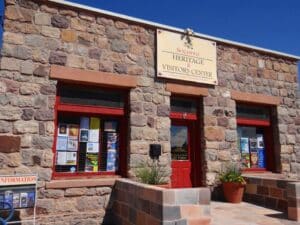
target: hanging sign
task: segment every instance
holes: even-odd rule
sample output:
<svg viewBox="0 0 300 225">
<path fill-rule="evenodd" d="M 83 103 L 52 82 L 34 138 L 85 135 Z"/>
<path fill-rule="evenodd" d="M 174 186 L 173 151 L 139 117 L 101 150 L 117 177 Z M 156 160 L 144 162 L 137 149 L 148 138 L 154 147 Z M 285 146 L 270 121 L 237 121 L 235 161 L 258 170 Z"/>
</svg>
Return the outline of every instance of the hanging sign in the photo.
<svg viewBox="0 0 300 225">
<path fill-rule="evenodd" d="M 206 40 L 199 38 L 191 36 L 193 35 L 176 33 L 157 29 L 157 77 L 165 78 L 188 81 L 215 85 L 217 84 L 216 47 L 216 42 Z"/>
</svg>

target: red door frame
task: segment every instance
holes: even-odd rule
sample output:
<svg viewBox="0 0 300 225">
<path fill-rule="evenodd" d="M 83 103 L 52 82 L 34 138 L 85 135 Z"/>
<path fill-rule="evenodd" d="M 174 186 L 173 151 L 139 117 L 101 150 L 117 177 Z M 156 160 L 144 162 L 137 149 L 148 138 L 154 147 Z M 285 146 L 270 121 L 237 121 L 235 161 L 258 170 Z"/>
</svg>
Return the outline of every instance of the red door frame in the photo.
<svg viewBox="0 0 300 225">
<path fill-rule="evenodd" d="M 198 152 L 197 150 L 198 146 L 200 147 L 200 124 L 198 118 L 197 113 L 188 113 L 176 112 L 172 112 L 170 113 L 171 125 L 178 125 L 187 126 L 188 128 L 188 136 L 189 144 L 188 148 L 189 154 L 188 152 L 190 166 L 191 168 L 191 173 L 190 178 L 192 187 L 199 186 L 201 185 L 201 170 L 200 172 L 201 166 L 200 160 L 201 158 L 200 152 L 200 148 Z M 172 161 L 172 165 L 177 163 L 176 160 Z M 184 163 L 182 162 L 177 162 L 180 163 Z"/>
<path fill-rule="evenodd" d="M 126 116 L 128 101 L 128 97 L 124 97 L 124 108 L 114 108 L 98 106 L 84 105 L 79 105 L 67 104 L 61 103 L 60 98 L 60 94 L 59 89 L 64 85 L 73 86 L 77 86 L 79 85 L 67 84 L 60 83 L 57 85 L 58 89 L 55 101 L 55 113 L 54 124 L 55 122 L 54 131 L 54 139 L 52 149 L 53 154 L 52 179 L 81 178 L 93 177 L 101 175 L 102 176 L 122 175 L 123 177 L 127 177 L 127 140 L 128 120 Z M 76 172 L 72 173 L 64 172 L 55 172 L 56 154 L 57 131 L 58 129 L 58 113 L 70 113 L 83 115 L 96 116 L 111 117 L 116 119 L 120 121 L 120 132 L 119 159 L 119 170 L 115 172 Z M 123 90 L 117 90 L 123 92 L 124 92 L 124 96 L 129 94 Z M 108 90 L 113 90 L 112 88 Z"/>
</svg>

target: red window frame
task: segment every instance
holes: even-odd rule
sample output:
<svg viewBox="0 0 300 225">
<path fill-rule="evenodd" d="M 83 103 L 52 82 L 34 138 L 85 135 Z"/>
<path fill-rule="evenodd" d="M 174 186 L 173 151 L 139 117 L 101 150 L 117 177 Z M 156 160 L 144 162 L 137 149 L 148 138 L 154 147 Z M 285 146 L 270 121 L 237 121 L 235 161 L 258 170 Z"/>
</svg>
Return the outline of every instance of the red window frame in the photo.
<svg viewBox="0 0 300 225">
<path fill-rule="evenodd" d="M 76 178 L 78 179 L 82 178 L 99 177 L 108 177 L 122 175 L 120 176 L 126 177 L 127 173 L 127 158 L 126 160 L 127 151 L 126 147 L 127 145 L 126 140 L 128 125 L 127 127 L 128 121 L 126 117 L 126 111 L 128 103 L 128 92 L 125 90 L 115 89 L 111 89 L 99 87 L 99 88 L 108 90 L 112 91 L 116 91 L 120 92 L 123 96 L 124 102 L 124 108 L 115 108 L 99 106 L 84 105 L 82 104 L 79 105 L 66 103 L 62 103 L 60 100 L 60 95 L 59 90 L 65 85 L 71 86 L 78 87 L 78 85 L 59 83 L 57 86 L 57 91 L 55 103 L 55 117 L 54 121 L 55 125 L 54 138 L 52 150 L 53 154 L 52 179 L 65 179 L 67 178 L 72 179 Z M 114 119 L 119 121 L 119 158 L 119 167 L 118 171 L 113 172 L 109 171 L 89 172 L 58 172 L 55 170 L 56 162 L 56 147 L 58 127 L 58 114 L 69 114 L 71 113 L 77 115 L 96 116 L 108 119 Z M 88 88 L 90 86 L 85 86 Z"/>
<path fill-rule="evenodd" d="M 268 107 L 269 109 L 269 118 L 267 119 L 258 119 L 243 117 L 238 117 L 237 115 L 237 126 L 244 126 L 262 128 L 264 129 L 265 147 L 266 167 L 267 168 L 243 168 L 242 171 L 247 173 L 248 172 L 266 172 L 273 171 L 274 169 L 274 157 L 273 142 L 273 138 L 271 130 L 272 125 L 271 118 L 271 107 L 266 105 L 256 104 L 252 104 L 240 102 L 235 104 L 247 104 L 252 106 L 261 107 Z"/>
</svg>

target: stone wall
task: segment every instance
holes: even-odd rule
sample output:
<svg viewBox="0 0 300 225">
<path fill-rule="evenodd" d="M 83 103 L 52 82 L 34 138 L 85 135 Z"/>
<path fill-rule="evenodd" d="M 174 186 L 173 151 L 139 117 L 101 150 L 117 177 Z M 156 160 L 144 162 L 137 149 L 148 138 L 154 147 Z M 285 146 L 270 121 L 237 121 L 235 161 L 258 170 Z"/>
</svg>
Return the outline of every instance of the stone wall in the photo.
<svg viewBox="0 0 300 225">
<path fill-rule="evenodd" d="M 113 202 L 112 208 L 113 218 L 115 219 L 114 224 L 145 225 L 157 225 L 164 224 L 173 225 L 178 224 L 182 225 L 193 224 L 210 225 L 210 190 L 207 188 L 172 189 L 166 189 L 149 185 L 147 185 L 124 179 L 118 179 L 116 183 L 112 196 Z"/>
<path fill-rule="evenodd" d="M 299 116 L 300 116 L 299 105 L 296 105 L 297 79 L 297 65 L 294 60 L 284 59 L 245 49 L 239 49 L 218 42 L 217 56 L 218 81 L 219 85 L 209 89 L 209 96 L 204 97 L 204 125 L 205 147 L 205 158 L 207 170 L 205 183 L 211 185 L 215 183 L 219 173 L 230 162 L 238 162 L 240 157 L 237 147 L 236 116 L 236 103 L 231 97 L 231 90 L 280 97 L 281 101 L 279 106 L 274 106 L 273 115 L 275 126 L 273 130 L 278 130 L 278 133 L 274 132 L 274 150 L 277 155 L 275 164 L 277 165 L 276 172 L 281 172 L 292 178 L 300 178 L 299 163 L 299 150 L 298 146 L 300 141 Z M 278 119 L 278 124 L 275 123 Z"/>
</svg>

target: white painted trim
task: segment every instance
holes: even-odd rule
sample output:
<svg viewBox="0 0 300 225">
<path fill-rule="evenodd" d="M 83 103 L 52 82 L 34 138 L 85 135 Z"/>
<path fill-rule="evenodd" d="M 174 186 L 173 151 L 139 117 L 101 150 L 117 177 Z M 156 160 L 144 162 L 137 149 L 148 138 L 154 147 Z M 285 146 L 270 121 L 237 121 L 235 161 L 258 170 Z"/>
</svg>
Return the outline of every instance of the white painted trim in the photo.
<svg viewBox="0 0 300 225">
<path fill-rule="evenodd" d="M 50 2 L 62 4 L 68 6 L 86 10 L 115 17 L 120 18 L 126 20 L 133 21 L 139 23 L 149 25 L 158 28 L 165 29 L 182 33 L 185 32 L 185 29 L 181 29 L 176 27 L 165 25 L 158 23 L 145 20 L 117 13 L 88 6 L 80 4 L 62 0 L 47 0 Z M 268 49 L 255 46 L 225 39 L 212 36 L 195 32 L 194 36 L 207 39 L 218 42 L 220 42 L 232 45 L 249 49 L 257 50 L 258 51 L 272 54 L 290 58 L 298 60 L 300 60 L 300 56 L 285 53 L 278 51 Z"/>
</svg>

